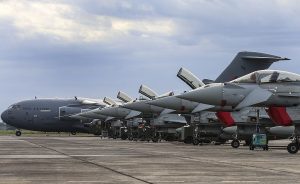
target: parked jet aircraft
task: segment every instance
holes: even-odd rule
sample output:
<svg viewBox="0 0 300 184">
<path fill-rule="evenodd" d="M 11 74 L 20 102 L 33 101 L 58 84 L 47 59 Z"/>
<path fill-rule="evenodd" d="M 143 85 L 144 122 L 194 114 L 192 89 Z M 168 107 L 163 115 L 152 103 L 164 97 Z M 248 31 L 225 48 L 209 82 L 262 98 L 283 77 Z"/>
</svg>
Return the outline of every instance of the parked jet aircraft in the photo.
<svg viewBox="0 0 300 184">
<path fill-rule="evenodd" d="M 82 122 L 69 116 L 70 115 L 81 112 L 86 109 L 91 109 L 99 107 L 102 108 L 106 105 L 100 100 L 89 99 L 83 98 L 79 98 L 75 97 L 75 99 L 38 99 L 22 101 L 12 105 L 5 111 L 1 115 L 2 120 L 6 123 L 19 129 L 24 129 L 29 130 L 49 132 L 70 132 L 74 134 L 77 132 L 89 133 L 93 133 L 93 129 L 85 127 Z M 15 135 L 20 136 L 21 135 L 21 131 L 17 130 Z"/>
<path fill-rule="evenodd" d="M 298 109 L 300 104 L 300 75 L 288 72 L 275 70 L 260 70 L 262 71 L 257 71 L 244 76 L 227 83 L 222 83 L 210 84 L 179 96 L 181 98 L 187 99 L 203 103 L 217 106 L 221 110 L 227 109 L 225 110 L 235 111 L 250 106 L 256 106 L 267 107 L 268 114 L 275 124 L 282 126 L 290 126 L 294 123 L 296 128 L 295 133 L 295 137 L 292 143 L 289 144 L 287 148 L 290 153 L 297 153 L 299 149 L 299 128 L 298 124 L 299 118 L 293 119 L 290 113 L 289 115 L 286 107 Z"/>
<path fill-rule="evenodd" d="M 230 66 L 236 70 L 232 70 L 228 67 L 215 81 L 224 81 L 223 78 L 228 79 L 230 75 L 237 77 L 233 74 L 248 74 L 245 72 L 252 72 L 258 69 L 265 69 L 269 67 L 274 61 L 283 60 L 287 60 L 287 58 L 283 58 L 262 53 L 246 52 L 240 52 Z M 176 95 L 149 101 L 148 103 L 152 105 L 158 106 L 175 110 L 180 113 L 187 114 L 191 114 L 198 113 L 204 110 L 208 109 L 212 111 L 217 110 L 215 106 L 196 102 L 178 98 L 178 96 Z M 226 112 L 219 112 L 215 115 L 228 127 L 235 125 L 236 122 L 241 124 L 243 121 L 243 126 L 238 126 L 240 127 L 238 130 L 243 127 L 243 131 L 238 131 L 240 136 L 240 137 L 247 132 L 247 136 L 250 137 L 249 131 L 246 131 L 246 129 L 253 129 L 253 127 L 249 125 L 247 128 L 245 128 L 247 119 L 236 118 L 239 116 L 237 114 L 234 119 L 233 116 Z M 178 73 L 177 76 L 193 89 L 196 89 L 200 87 L 205 85 L 202 81 L 189 71 L 187 69 L 181 68 Z M 215 123 L 215 126 L 209 125 L 209 131 L 220 132 L 221 125 Z M 243 71 L 238 70 L 237 65 L 243 63 L 244 67 L 242 65 Z M 237 140 L 233 140 L 232 145 L 240 145 Z M 205 135 L 211 135 L 214 133 L 212 132 Z M 227 129 L 227 134 L 229 130 L 236 130 L 234 129 Z M 246 65 L 245 66 L 245 62 L 250 64 Z M 204 112 L 200 113 L 205 116 Z M 236 62 L 240 59 L 240 63 Z M 271 124 L 268 121 L 267 124 Z M 202 128 L 205 125 L 201 125 Z M 214 82 L 213 80 L 209 82 Z M 250 60 L 246 60 L 250 58 Z M 243 73 L 244 69 L 245 73 Z M 232 147 L 238 147 L 234 146 Z"/>
</svg>

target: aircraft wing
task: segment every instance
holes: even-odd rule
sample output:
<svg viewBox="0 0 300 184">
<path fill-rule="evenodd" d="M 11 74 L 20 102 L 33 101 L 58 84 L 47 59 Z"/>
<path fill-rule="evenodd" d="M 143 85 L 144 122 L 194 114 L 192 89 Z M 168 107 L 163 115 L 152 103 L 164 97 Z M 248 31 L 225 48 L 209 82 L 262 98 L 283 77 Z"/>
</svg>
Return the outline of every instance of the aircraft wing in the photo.
<svg viewBox="0 0 300 184">
<path fill-rule="evenodd" d="M 185 118 L 182 116 L 180 116 L 176 114 L 163 114 L 165 115 L 161 115 L 158 117 L 156 118 L 159 119 L 165 122 L 174 123 L 180 123 L 185 124 L 187 123 Z"/>
<path fill-rule="evenodd" d="M 164 109 L 160 114 L 160 115 L 167 114 L 171 113 L 176 111 L 177 110 L 169 109 Z"/>
<path fill-rule="evenodd" d="M 216 106 L 201 103 L 199 103 L 199 105 L 191 112 L 193 113 L 197 113 L 205 110 L 210 109 Z"/>
<path fill-rule="evenodd" d="M 131 110 L 131 111 L 125 118 L 125 119 L 129 119 L 139 116 L 142 112 Z"/>
<path fill-rule="evenodd" d="M 255 89 L 246 96 L 243 101 L 242 101 L 234 108 L 237 109 L 241 109 L 245 107 L 247 107 L 263 102 L 267 101 L 271 96 L 273 93 L 269 91 L 258 87 L 258 88 Z"/>
</svg>

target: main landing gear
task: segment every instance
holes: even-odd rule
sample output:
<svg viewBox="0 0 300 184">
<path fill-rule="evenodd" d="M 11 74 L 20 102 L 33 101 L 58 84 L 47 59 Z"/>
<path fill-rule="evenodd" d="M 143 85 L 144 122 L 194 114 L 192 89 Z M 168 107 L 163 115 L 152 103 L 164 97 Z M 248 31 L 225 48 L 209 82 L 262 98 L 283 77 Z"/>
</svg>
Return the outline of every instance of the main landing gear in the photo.
<svg viewBox="0 0 300 184">
<path fill-rule="evenodd" d="M 299 150 L 299 137 L 294 137 L 293 142 L 292 140 L 292 144 L 291 142 L 287 147 L 287 151 L 292 154 L 296 154 Z"/>
<path fill-rule="evenodd" d="M 22 133 L 20 130 L 16 130 L 15 135 L 19 137 L 20 135 L 21 137 Z"/>
<path fill-rule="evenodd" d="M 232 139 L 231 146 L 234 148 L 239 148 L 240 146 L 240 141 L 238 139 L 234 139 L 233 141 Z"/>
</svg>

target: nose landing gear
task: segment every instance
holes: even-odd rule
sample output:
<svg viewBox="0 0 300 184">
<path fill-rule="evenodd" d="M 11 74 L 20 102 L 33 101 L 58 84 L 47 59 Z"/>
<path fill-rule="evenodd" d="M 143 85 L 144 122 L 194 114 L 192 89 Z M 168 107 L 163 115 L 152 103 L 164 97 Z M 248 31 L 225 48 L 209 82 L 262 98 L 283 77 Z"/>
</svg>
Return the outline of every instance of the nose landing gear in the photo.
<svg viewBox="0 0 300 184">
<path fill-rule="evenodd" d="M 19 137 L 20 135 L 21 137 L 22 133 L 20 130 L 16 130 L 15 135 Z"/>
</svg>

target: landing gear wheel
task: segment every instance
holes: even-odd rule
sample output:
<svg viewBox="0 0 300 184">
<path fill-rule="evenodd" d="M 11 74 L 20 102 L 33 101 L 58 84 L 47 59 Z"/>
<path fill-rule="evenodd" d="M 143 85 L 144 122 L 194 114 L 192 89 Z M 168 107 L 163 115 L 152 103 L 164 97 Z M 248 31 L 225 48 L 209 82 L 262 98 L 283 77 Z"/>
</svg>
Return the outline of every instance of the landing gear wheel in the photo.
<svg viewBox="0 0 300 184">
<path fill-rule="evenodd" d="M 265 147 L 265 151 L 268 151 L 269 150 L 269 146 L 267 144 Z"/>
<path fill-rule="evenodd" d="M 15 135 L 19 137 L 20 135 L 21 137 L 21 133 L 22 134 L 20 130 L 17 130 L 15 134 Z"/>
<path fill-rule="evenodd" d="M 152 137 L 152 142 L 156 143 L 160 140 L 159 139 L 158 137 L 154 137 L 153 139 Z"/>
<path fill-rule="evenodd" d="M 197 139 L 193 139 L 193 145 L 199 145 L 200 143 L 201 142 Z"/>
<path fill-rule="evenodd" d="M 122 134 L 121 137 L 122 140 L 126 140 L 128 136 L 126 134 Z"/>
<path fill-rule="evenodd" d="M 239 148 L 240 144 L 240 143 L 238 140 L 234 140 L 231 142 L 231 146 L 234 148 Z"/>
<path fill-rule="evenodd" d="M 76 135 L 76 132 L 71 132 L 72 135 Z"/>
<path fill-rule="evenodd" d="M 295 154 L 299 151 L 299 147 L 297 143 L 290 143 L 287 147 L 288 152 L 291 154 Z"/>
<path fill-rule="evenodd" d="M 254 146 L 253 145 L 249 145 L 249 149 L 252 150 L 254 150 Z"/>
</svg>

